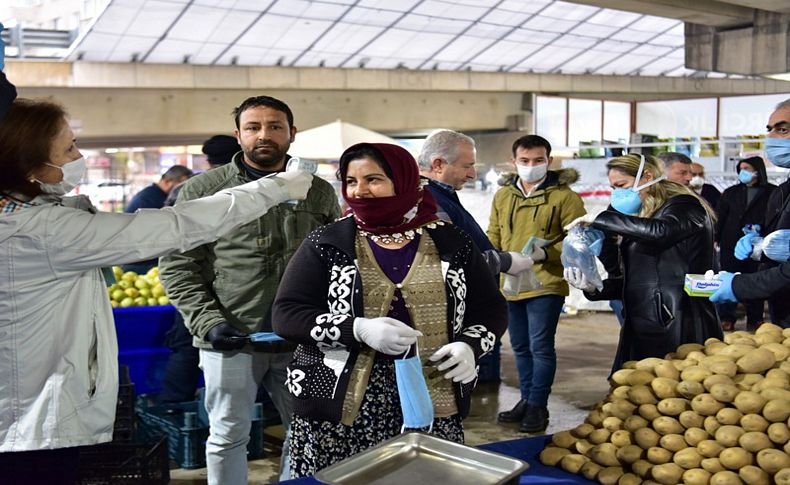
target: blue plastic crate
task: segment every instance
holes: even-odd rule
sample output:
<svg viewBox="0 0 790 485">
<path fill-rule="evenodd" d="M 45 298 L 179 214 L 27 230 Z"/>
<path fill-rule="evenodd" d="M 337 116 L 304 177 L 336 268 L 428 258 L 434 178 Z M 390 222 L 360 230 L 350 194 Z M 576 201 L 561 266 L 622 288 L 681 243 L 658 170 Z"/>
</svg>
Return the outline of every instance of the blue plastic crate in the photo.
<svg viewBox="0 0 790 485">
<path fill-rule="evenodd" d="M 130 381 L 134 383 L 135 389 L 139 394 L 160 392 L 161 388 L 161 384 L 164 377 L 167 361 L 170 355 L 170 350 L 165 347 L 152 348 L 120 351 L 118 356 L 119 364 L 128 366 L 129 370 Z"/>
<path fill-rule="evenodd" d="M 176 317 L 176 308 L 171 305 L 163 306 L 115 308 L 113 310 L 119 349 L 122 352 L 126 350 L 147 349 L 159 347 L 166 348 L 165 341 L 165 335 L 173 325 Z"/>
<path fill-rule="evenodd" d="M 153 405 L 147 396 L 139 396 L 135 407 L 138 419 L 138 434 L 149 439 L 162 435 L 167 436 L 169 447 L 169 455 L 181 468 L 188 469 L 201 468 L 205 466 L 205 443 L 208 437 L 209 429 L 202 401 L 190 401 L 176 404 L 160 405 Z M 263 439 L 262 406 L 256 403 L 254 410 L 250 435 L 250 440 L 247 446 L 248 459 L 256 459 L 264 456 Z"/>
</svg>

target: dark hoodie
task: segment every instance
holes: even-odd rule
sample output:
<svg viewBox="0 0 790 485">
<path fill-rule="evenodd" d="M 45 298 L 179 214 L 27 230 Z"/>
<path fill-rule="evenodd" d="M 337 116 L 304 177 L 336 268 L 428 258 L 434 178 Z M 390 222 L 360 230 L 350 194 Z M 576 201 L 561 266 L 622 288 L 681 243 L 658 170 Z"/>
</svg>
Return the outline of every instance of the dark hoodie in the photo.
<svg viewBox="0 0 790 485">
<path fill-rule="evenodd" d="M 722 269 L 731 272 L 755 272 L 759 264 L 753 260 L 741 261 L 734 257 L 734 248 L 738 240 L 744 235 L 742 228 L 748 224 L 759 224 L 763 229 L 765 225 L 766 209 L 768 201 L 776 186 L 768 182 L 764 161 L 759 157 L 752 157 L 739 161 L 735 172 L 740 173 L 742 163 L 747 162 L 757 170 L 758 183 L 751 188 L 740 182 L 726 189 L 720 199 L 717 209 L 718 219 L 716 229 L 716 239 L 720 246 L 721 251 L 720 260 Z"/>
</svg>

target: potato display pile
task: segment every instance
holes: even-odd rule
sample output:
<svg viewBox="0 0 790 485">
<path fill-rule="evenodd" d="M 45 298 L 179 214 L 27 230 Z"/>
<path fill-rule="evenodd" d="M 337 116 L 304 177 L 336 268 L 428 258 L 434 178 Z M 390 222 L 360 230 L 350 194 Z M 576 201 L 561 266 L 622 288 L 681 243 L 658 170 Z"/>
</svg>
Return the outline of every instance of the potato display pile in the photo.
<svg viewBox="0 0 790 485">
<path fill-rule="evenodd" d="M 541 461 L 606 485 L 651 484 L 729 485 L 734 484 L 763 485 L 773 484 L 790 485 L 790 357 L 790 330 L 766 323 L 753 334 L 741 331 L 727 335 L 724 340 L 710 339 L 703 344 L 684 344 L 663 359 L 651 358 L 628 362 L 612 376 L 612 390 L 605 400 L 597 405 L 582 424 L 572 430 L 554 434 L 551 442 L 540 454 Z"/>
</svg>

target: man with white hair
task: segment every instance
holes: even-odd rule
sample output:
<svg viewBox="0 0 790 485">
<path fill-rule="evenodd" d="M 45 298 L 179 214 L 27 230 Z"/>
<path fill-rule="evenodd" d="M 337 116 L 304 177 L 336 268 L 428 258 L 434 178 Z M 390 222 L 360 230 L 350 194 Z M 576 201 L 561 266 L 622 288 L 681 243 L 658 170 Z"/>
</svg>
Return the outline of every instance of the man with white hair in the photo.
<svg viewBox="0 0 790 485">
<path fill-rule="evenodd" d="M 421 175 L 428 180 L 427 190 L 434 196 L 438 206 L 437 215 L 442 219 L 453 223 L 469 234 L 475 244 L 482 253 L 493 275 L 497 277 L 500 271 L 515 275 L 532 267 L 532 259 L 515 252 L 501 252 L 496 250 L 489 241 L 486 234 L 468 211 L 462 205 L 456 191 L 462 189 L 467 182 L 476 181 L 476 153 L 475 142 L 471 137 L 452 130 L 440 130 L 433 133 L 427 138 L 417 159 Z M 494 351 L 481 359 L 480 381 L 499 381 L 499 342 Z M 485 367 L 490 369 L 487 373 Z"/>
<path fill-rule="evenodd" d="M 427 138 L 417 159 L 421 175 L 428 180 L 427 190 L 434 196 L 438 206 L 437 215 L 442 219 L 453 223 L 468 233 L 484 256 L 493 274 L 497 275 L 501 272 L 516 274 L 529 268 L 531 261 L 518 253 L 499 252 L 493 248 L 485 233 L 470 213 L 463 207 L 456 192 L 462 189 L 467 182 L 476 181 L 476 149 L 474 140 L 468 136 L 452 130 L 439 130 L 434 132 Z"/>
</svg>

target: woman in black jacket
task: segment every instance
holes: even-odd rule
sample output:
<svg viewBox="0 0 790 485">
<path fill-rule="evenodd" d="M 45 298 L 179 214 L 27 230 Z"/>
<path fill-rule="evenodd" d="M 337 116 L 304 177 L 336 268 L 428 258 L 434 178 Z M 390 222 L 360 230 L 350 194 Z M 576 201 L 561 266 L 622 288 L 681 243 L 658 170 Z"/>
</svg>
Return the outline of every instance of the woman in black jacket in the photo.
<svg viewBox="0 0 790 485">
<path fill-rule="evenodd" d="M 704 273 L 713 267 L 713 224 L 712 209 L 686 187 L 664 179 L 660 163 L 652 157 L 631 154 L 611 159 L 607 164 L 608 175 L 613 191 L 612 209 L 601 212 L 590 225 L 603 231 L 607 236 L 620 235 L 622 239 L 619 247 L 623 269 L 623 277 L 606 279 L 602 291 L 598 292 L 576 271 L 566 267 L 566 278 L 570 284 L 585 291 L 585 296 L 591 300 L 623 299 L 625 318 L 612 371 L 619 369 L 624 362 L 649 357 L 663 357 L 683 343 L 702 343 L 710 337 L 723 338 L 715 307 L 707 298 L 691 298 L 683 291 L 685 275 L 689 273 Z"/>
<path fill-rule="evenodd" d="M 431 427 L 433 434 L 453 441 L 463 442 L 462 418 L 467 414 L 480 357 L 491 351 L 507 325 L 506 304 L 480 253 L 468 235 L 455 226 L 438 220 L 434 198 L 422 187 L 416 162 L 406 150 L 396 145 L 363 143 L 351 147 L 340 157 L 339 168 L 343 195 L 353 215 L 317 229 L 306 239 L 290 261 L 273 305 L 274 331 L 299 345 L 288 368 L 286 385 L 294 400 L 294 416 L 290 428 L 291 477 L 307 476 L 397 435 L 402 427 Z M 427 383 L 427 423 L 410 425 L 401 408 L 401 368 L 393 362 L 407 356 Z"/>
<path fill-rule="evenodd" d="M 764 161 L 759 157 L 752 157 L 739 161 L 736 167 L 739 183 L 726 189 L 720 198 L 717 210 L 716 241 L 719 245 L 721 269 L 729 272 L 752 273 L 758 270 L 759 262 L 749 259 L 743 262 L 734 256 L 735 245 L 744 234 L 742 229 L 748 224 L 758 224 L 765 230 L 767 204 L 776 187 L 768 182 Z M 763 321 L 764 300 L 760 299 L 743 301 L 747 311 L 747 328 L 752 330 Z M 736 319 L 735 310 L 736 303 L 727 302 L 718 305 L 723 330 L 733 330 Z"/>
</svg>

